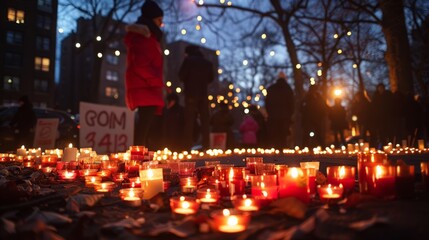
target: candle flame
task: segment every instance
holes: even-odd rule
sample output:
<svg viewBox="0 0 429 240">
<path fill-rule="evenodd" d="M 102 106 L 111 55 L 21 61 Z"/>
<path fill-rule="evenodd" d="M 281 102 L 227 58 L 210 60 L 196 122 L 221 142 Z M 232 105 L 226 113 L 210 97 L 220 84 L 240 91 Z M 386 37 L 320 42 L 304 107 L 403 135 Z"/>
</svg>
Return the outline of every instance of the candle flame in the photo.
<svg viewBox="0 0 429 240">
<path fill-rule="evenodd" d="M 248 198 L 247 197 L 246 193 L 245 195 L 244 193 L 242 197 L 244 198 L 242 199 L 244 199 Z"/>
<path fill-rule="evenodd" d="M 269 196 L 268 195 L 267 191 L 262 191 L 263 196 L 265 197 Z"/>
<path fill-rule="evenodd" d="M 297 168 L 292 168 L 290 169 L 291 171 L 291 177 L 296 179 L 297 177 L 298 179 L 299 173 Z"/>
<path fill-rule="evenodd" d="M 68 147 L 71 148 L 73 147 L 73 144 L 71 143 L 69 143 Z"/>
<path fill-rule="evenodd" d="M 148 175 L 147 173 L 148 177 L 149 179 L 150 177 L 150 179 L 154 177 L 154 174 L 152 170 L 150 169 L 148 169 Z"/>
<path fill-rule="evenodd" d="M 234 226 L 238 224 L 238 220 L 237 216 L 229 216 L 227 220 L 227 224 L 230 226 Z"/>
<path fill-rule="evenodd" d="M 345 176 L 345 168 L 346 167 L 342 166 L 339 168 L 339 176 L 340 178 L 344 178 Z"/>
<path fill-rule="evenodd" d="M 179 199 L 180 201 L 184 201 L 185 199 L 184 195 L 183 197 L 182 195 Z"/>
<path fill-rule="evenodd" d="M 333 193 L 333 192 L 330 185 L 329 185 L 327 189 L 327 191 L 328 195 L 332 195 Z"/>
<path fill-rule="evenodd" d="M 377 165 L 376 168 L 376 174 L 375 172 L 376 178 L 379 178 L 383 176 L 384 174 L 384 172 L 381 166 L 379 165 Z"/>
<path fill-rule="evenodd" d="M 187 209 L 190 207 L 190 203 L 188 201 L 184 201 L 181 203 L 181 207 Z"/>
<path fill-rule="evenodd" d="M 226 209 L 223 209 L 223 215 L 226 216 L 230 216 L 230 210 Z"/>
<path fill-rule="evenodd" d="M 22 144 L 21 149 L 25 149 L 25 146 L 23 145 Z"/>
<path fill-rule="evenodd" d="M 95 177 L 91 177 L 91 183 L 95 183 Z"/>
<path fill-rule="evenodd" d="M 244 201 L 244 205 L 247 207 L 251 206 L 252 204 L 252 200 L 250 199 L 245 199 Z"/>
<path fill-rule="evenodd" d="M 132 187 L 131 190 L 130 189 L 128 196 L 129 194 L 130 199 L 131 198 L 135 197 L 135 194 Z"/>
</svg>

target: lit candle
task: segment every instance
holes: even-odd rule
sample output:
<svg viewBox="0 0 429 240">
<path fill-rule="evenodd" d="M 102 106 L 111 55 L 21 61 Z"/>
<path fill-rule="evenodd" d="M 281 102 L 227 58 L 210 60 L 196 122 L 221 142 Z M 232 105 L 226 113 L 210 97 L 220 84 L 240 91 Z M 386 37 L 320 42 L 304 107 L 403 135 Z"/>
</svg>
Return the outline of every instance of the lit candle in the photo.
<svg viewBox="0 0 429 240">
<path fill-rule="evenodd" d="M 295 197 L 305 203 L 307 203 L 310 201 L 309 194 L 307 188 L 307 182 L 308 180 L 301 168 L 294 167 L 290 167 L 284 175 L 279 177 L 279 198 L 291 197 Z"/>
<path fill-rule="evenodd" d="M 57 163 L 58 156 L 53 154 L 54 155 L 48 154 L 46 155 L 42 155 L 41 160 L 42 166 L 45 167 L 55 167 Z"/>
<path fill-rule="evenodd" d="M 124 203 L 129 206 L 137 207 L 141 206 L 143 194 L 143 190 L 140 188 L 126 188 L 120 190 L 120 196 Z"/>
<path fill-rule="evenodd" d="M 183 193 L 193 193 L 195 190 L 197 186 L 197 179 L 194 177 L 184 177 L 186 178 L 181 178 L 180 181 L 181 189 Z"/>
<path fill-rule="evenodd" d="M 242 197 L 236 196 L 233 200 L 233 204 L 235 208 L 241 211 L 255 211 L 259 210 L 259 207 L 256 202 L 255 199 L 247 197 L 247 195 L 240 196 Z"/>
<path fill-rule="evenodd" d="M 384 165 L 380 165 L 379 164 L 372 166 L 365 166 L 366 171 L 368 187 L 368 192 L 373 195 L 377 197 L 386 198 L 393 198 L 395 195 L 395 178 L 396 172 L 394 166 Z"/>
<path fill-rule="evenodd" d="M 195 214 L 198 211 L 199 205 L 197 201 L 195 201 L 195 198 L 189 197 L 182 196 L 178 197 L 174 197 L 170 199 L 170 206 L 173 212 L 178 214 L 187 215 Z"/>
<path fill-rule="evenodd" d="M 27 151 L 24 145 L 22 145 L 20 149 L 19 147 L 16 152 L 16 155 L 19 156 L 25 156 L 27 155 Z"/>
<path fill-rule="evenodd" d="M 342 185 L 345 193 L 350 193 L 353 191 L 355 184 L 355 167 L 349 166 L 328 166 L 327 169 L 327 181 L 329 184 L 336 185 Z"/>
<path fill-rule="evenodd" d="M 134 178 L 129 178 L 130 184 L 130 188 L 141 188 L 142 186 L 141 182 L 140 177 L 132 177 Z"/>
<path fill-rule="evenodd" d="M 217 202 L 219 198 L 219 191 L 215 190 L 217 189 L 206 188 L 202 188 L 197 190 L 197 198 L 201 203 L 212 204 L 217 203 Z"/>
<path fill-rule="evenodd" d="M 77 159 L 77 155 L 78 151 L 77 148 L 73 147 L 74 146 L 70 143 L 68 147 L 64 149 L 62 159 L 62 161 L 67 162 L 75 161 Z"/>
<path fill-rule="evenodd" d="M 222 209 L 224 210 L 219 210 L 212 213 L 213 223 L 214 228 L 217 230 L 221 232 L 228 233 L 234 233 L 241 232 L 245 230 L 250 220 L 250 214 L 244 212 L 240 212 L 233 209 Z"/>
<path fill-rule="evenodd" d="M 161 168 L 156 168 L 152 169 L 146 169 L 140 170 L 140 177 L 141 185 L 144 191 L 144 199 L 149 199 L 153 197 L 160 192 L 164 192 L 163 181 L 163 169 Z"/>
<path fill-rule="evenodd" d="M 83 170 L 79 170 L 79 176 L 81 177 L 92 176 L 96 176 L 97 174 L 98 169 L 81 169 Z"/>
<path fill-rule="evenodd" d="M 325 203 L 330 204 L 338 203 L 336 202 L 341 198 L 343 193 L 343 189 L 342 185 L 336 186 L 334 186 L 330 184 L 323 186 L 318 186 L 318 191 L 320 200 Z"/>
<path fill-rule="evenodd" d="M 110 182 L 106 182 L 96 183 L 95 182 L 94 187 L 97 192 L 106 193 L 111 192 L 114 188 L 115 184 L 116 183 L 108 181 Z"/>
<path fill-rule="evenodd" d="M 102 179 L 101 177 L 97 176 L 86 176 L 85 179 L 85 186 L 88 187 L 94 187 L 95 184 L 101 183 Z"/>
<path fill-rule="evenodd" d="M 70 180 L 75 180 L 77 175 L 76 171 L 74 170 L 61 170 L 63 171 L 58 171 L 59 175 L 59 177 L 61 180 L 72 181 Z"/>
</svg>

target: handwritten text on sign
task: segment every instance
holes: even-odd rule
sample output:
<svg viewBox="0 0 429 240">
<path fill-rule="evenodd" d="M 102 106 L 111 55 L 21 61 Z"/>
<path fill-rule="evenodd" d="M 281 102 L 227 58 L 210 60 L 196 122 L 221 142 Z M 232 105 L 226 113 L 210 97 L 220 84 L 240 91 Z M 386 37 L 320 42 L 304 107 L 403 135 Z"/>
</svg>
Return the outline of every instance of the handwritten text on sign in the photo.
<svg viewBox="0 0 429 240">
<path fill-rule="evenodd" d="M 109 153 L 122 152 L 126 151 L 133 142 L 134 120 L 134 113 L 126 108 L 81 102 L 80 105 L 80 147 L 90 147 L 99 153 Z"/>
</svg>

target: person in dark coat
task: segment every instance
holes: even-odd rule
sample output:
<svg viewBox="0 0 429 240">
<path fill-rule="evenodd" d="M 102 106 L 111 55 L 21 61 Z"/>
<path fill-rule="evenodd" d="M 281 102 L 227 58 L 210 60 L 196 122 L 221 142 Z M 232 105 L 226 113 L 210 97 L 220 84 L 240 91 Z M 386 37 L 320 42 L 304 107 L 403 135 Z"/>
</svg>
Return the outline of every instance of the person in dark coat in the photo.
<svg viewBox="0 0 429 240">
<path fill-rule="evenodd" d="M 197 117 L 199 117 L 202 137 L 202 148 L 205 149 L 209 147 L 209 140 L 210 122 L 208 97 L 208 85 L 214 80 L 214 73 L 213 64 L 204 57 L 198 46 L 194 45 L 186 46 L 185 53 L 185 58 L 179 70 L 179 79 L 184 83 L 185 107 L 185 124 L 184 129 L 185 133 L 183 141 L 184 141 L 187 149 L 191 149 L 193 145 L 194 124 Z"/>
<path fill-rule="evenodd" d="M 173 151 L 177 151 L 184 150 L 183 141 L 184 111 L 184 107 L 179 104 L 179 99 L 178 95 L 174 93 L 170 93 L 167 97 L 167 105 L 165 109 L 164 114 L 163 134 L 164 146 L 168 148 Z"/>
<path fill-rule="evenodd" d="M 319 92 L 316 85 L 311 85 L 301 104 L 302 117 L 303 137 L 303 146 L 308 147 L 325 146 L 325 137 L 323 133 L 323 128 L 324 120 L 326 116 L 327 108 L 325 101 Z M 310 138 L 315 140 L 310 141 Z"/>
<path fill-rule="evenodd" d="M 292 89 L 287 82 L 286 75 L 282 72 L 280 72 L 277 80 L 274 84 L 267 88 L 267 95 L 265 101 L 266 108 L 268 116 L 267 123 L 268 133 L 272 143 L 272 146 L 279 149 L 287 147 L 287 138 L 290 134 L 290 127 L 292 123 L 291 118 L 294 112 L 294 97 Z"/>
<path fill-rule="evenodd" d="M 146 0 L 141 9 L 141 14 L 136 23 L 127 26 L 124 41 L 127 48 L 127 62 L 125 86 L 126 94 L 126 103 L 129 109 L 133 110 L 137 109 L 137 117 L 135 126 L 134 145 L 147 145 L 149 133 L 157 115 L 161 115 L 164 106 L 163 93 L 163 57 L 160 43 L 163 34 L 160 29 L 163 18 L 163 11 L 156 3 L 150 0 Z"/>
<path fill-rule="evenodd" d="M 334 144 L 337 146 L 344 146 L 345 144 L 344 130 L 348 128 L 348 125 L 346 117 L 346 112 L 345 108 L 341 105 L 341 99 L 339 98 L 335 98 L 335 102 L 333 106 L 329 109 L 329 117 L 331 124 L 331 130 L 333 131 L 335 142 Z"/>
<path fill-rule="evenodd" d="M 393 117 L 393 106 L 392 93 L 386 89 L 384 84 L 381 83 L 377 85 L 376 91 L 372 99 L 370 110 L 371 134 L 370 146 L 380 148 L 385 145 L 391 140 L 389 137 L 392 130 L 392 123 L 391 121 Z"/>
<path fill-rule="evenodd" d="M 416 100 L 412 94 L 408 94 L 406 97 L 405 110 L 406 130 L 408 143 L 412 146 L 416 147 L 417 139 L 424 139 L 424 118 L 425 120 L 424 112 L 424 108 L 420 101 L 420 97 L 416 97 Z"/>
<path fill-rule="evenodd" d="M 33 106 L 29 100 L 28 96 L 23 96 L 19 98 L 19 106 L 17 111 L 10 122 L 10 126 L 14 129 L 16 146 L 21 146 L 23 145 L 28 146 L 32 146 L 34 138 L 34 128 L 36 124 L 37 118 L 33 109 Z"/>
<path fill-rule="evenodd" d="M 249 114 L 258 124 L 259 128 L 257 132 L 257 146 L 260 147 L 268 147 L 268 135 L 265 117 L 255 105 L 251 105 L 250 107 L 249 105 Z"/>
<path fill-rule="evenodd" d="M 364 92 L 361 91 L 357 93 L 356 94 L 353 99 L 351 105 L 351 114 L 357 117 L 356 123 L 357 121 L 357 126 L 359 130 L 360 137 L 365 141 L 368 141 L 367 137 L 367 133 L 369 125 L 369 115 L 370 103 L 367 97 Z"/>
<path fill-rule="evenodd" d="M 232 148 L 234 144 L 234 139 L 232 131 L 232 128 L 231 128 L 234 123 L 234 121 L 233 117 L 228 108 L 228 105 L 222 102 L 219 106 L 219 110 L 215 112 L 212 116 L 210 120 L 211 130 L 211 132 L 218 133 L 226 133 L 226 147 L 228 148 Z"/>
</svg>

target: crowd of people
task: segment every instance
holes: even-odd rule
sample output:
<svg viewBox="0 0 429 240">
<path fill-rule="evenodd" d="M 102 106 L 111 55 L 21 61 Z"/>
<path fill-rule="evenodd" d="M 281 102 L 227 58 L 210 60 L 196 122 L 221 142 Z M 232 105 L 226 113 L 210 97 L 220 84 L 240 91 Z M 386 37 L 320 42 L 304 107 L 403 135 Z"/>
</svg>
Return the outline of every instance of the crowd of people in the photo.
<svg viewBox="0 0 429 240">
<path fill-rule="evenodd" d="M 219 104 L 218 110 L 210 114 L 208 97 L 208 85 L 214 80 L 214 71 L 212 63 L 205 59 L 198 46 L 192 45 L 186 47 L 184 60 L 180 68 L 179 77 L 184 87 L 184 106 L 181 106 L 178 96 L 172 93 L 167 97 L 167 105 L 163 99 L 163 58 L 161 48 L 162 33 L 160 29 L 163 18 L 163 11 L 154 1 L 146 0 L 141 9 L 141 14 L 136 23 L 129 25 L 126 29 L 125 43 L 127 48 L 126 97 L 127 106 L 132 110 L 137 109 L 138 117 L 135 129 L 135 145 L 149 145 L 150 129 L 162 125 L 164 134 L 154 134 L 162 140 L 157 142 L 161 145 L 176 150 L 190 150 L 198 141 L 203 149 L 210 148 L 210 133 L 225 133 L 225 147 L 270 147 L 281 148 L 299 145 L 311 147 L 316 146 L 325 146 L 332 143 L 338 146 L 346 144 L 345 131 L 355 126 L 363 141 L 369 141 L 373 148 L 388 142 L 397 143 L 405 139 L 410 146 L 418 139 L 428 135 L 423 132 L 427 127 L 428 119 L 427 115 L 428 109 L 420 102 L 415 100 L 412 95 L 403 96 L 400 92 L 392 93 L 382 84 L 378 85 L 374 96 L 370 99 L 362 91 L 356 94 L 346 110 L 339 98 L 335 99 L 333 106 L 329 106 L 316 85 L 310 86 L 303 99 L 296 99 L 284 73 L 280 73 L 276 82 L 267 89 L 264 114 L 255 106 L 250 106 L 248 114 L 241 119 L 238 129 L 233 129 L 234 119 L 226 104 Z M 293 142 L 291 138 L 293 128 L 296 134 L 302 136 L 302 143 Z M 326 137 L 332 132 L 333 141 Z M 239 132 L 240 139 L 236 138 L 234 132 Z M 353 115 L 355 121 L 349 121 Z M 330 122 L 330 129 L 326 127 Z"/>
</svg>

